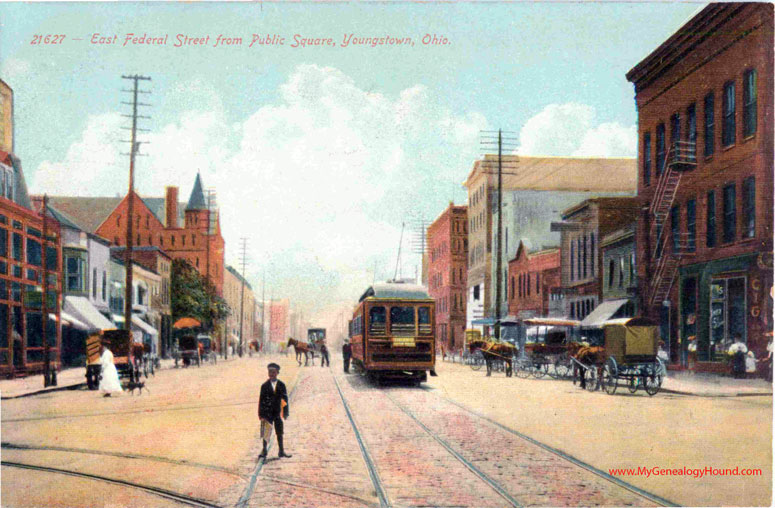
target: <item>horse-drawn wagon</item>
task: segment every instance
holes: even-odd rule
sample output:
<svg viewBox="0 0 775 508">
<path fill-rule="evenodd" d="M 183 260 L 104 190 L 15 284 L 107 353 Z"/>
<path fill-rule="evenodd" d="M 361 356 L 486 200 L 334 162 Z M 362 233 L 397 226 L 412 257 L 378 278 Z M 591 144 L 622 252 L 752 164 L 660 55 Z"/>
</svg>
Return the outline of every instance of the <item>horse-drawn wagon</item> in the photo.
<svg viewBox="0 0 775 508">
<path fill-rule="evenodd" d="M 562 378 L 570 376 L 572 369 L 572 363 L 569 351 L 569 345 L 577 333 L 579 321 L 559 318 L 531 318 L 521 320 L 514 329 L 517 335 L 517 341 L 520 346 L 520 354 L 515 367 L 516 376 L 525 378 L 531 375 L 538 378 L 548 375 L 554 378 Z"/>
<path fill-rule="evenodd" d="M 131 383 L 138 381 L 141 374 L 141 369 L 145 370 L 146 378 L 148 374 L 146 356 L 146 352 L 143 344 L 133 342 L 131 332 L 122 329 L 114 330 L 96 330 L 88 336 L 86 341 L 87 359 L 87 366 L 86 375 L 88 388 L 94 390 L 98 388 L 101 371 L 100 361 L 101 353 L 101 347 L 103 343 L 109 345 L 114 358 L 114 363 L 120 378 L 128 378 Z M 153 365 L 151 361 L 151 370 Z"/>
<path fill-rule="evenodd" d="M 201 355 L 199 345 L 199 343 L 194 335 L 184 335 L 178 338 L 178 347 L 173 352 L 173 354 L 176 368 L 181 361 L 184 367 L 188 367 L 193 362 L 195 362 L 197 366 L 201 366 Z"/>
<path fill-rule="evenodd" d="M 213 364 L 217 363 L 217 355 L 214 347 L 214 343 L 212 339 L 209 335 L 205 334 L 199 334 L 197 338 L 199 353 L 201 360 L 205 361 L 209 361 L 213 363 Z"/>
<path fill-rule="evenodd" d="M 666 368 L 658 356 L 659 338 L 659 328 L 656 322 L 643 318 L 624 318 L 607 321 L 604 325 L 605 349 L 607 359 L 602 371 L 601 384 L 608 394 L 614 394 L 619 384 L 619 380 L 623 380 L 631 393 L 635 393 L 640 386 L 651 396 L 655 395 L 660 389 Z"/>
</svg>

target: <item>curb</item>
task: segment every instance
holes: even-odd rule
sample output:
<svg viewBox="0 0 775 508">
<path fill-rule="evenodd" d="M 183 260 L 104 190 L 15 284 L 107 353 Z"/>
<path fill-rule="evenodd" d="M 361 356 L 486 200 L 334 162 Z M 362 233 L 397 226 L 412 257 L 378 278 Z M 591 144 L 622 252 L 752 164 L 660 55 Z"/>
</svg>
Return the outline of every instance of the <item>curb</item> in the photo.
<svg viewBox="0 0 775 508">
<path fill-rule="evenodd" d="M 685 391 L 665 388 L 661 388 L 659 393 L 667 393 L 679 395 L 713 398 L 728 398 L 739 397 L 762 396 L 773 396 L 773 392 L 755 392 L 751 393 L 745 392 L 741 392 L 729 394 L 721 394 L 699 393 Z"/>
<path fill-rule="evenodd" d="M 22 398 L 53 392 L 69 390 L 76 390 L 84 387 L 88 384 L 86 382 L 82 382 L 76 384 L 56 387 L 52 388 L 48 388 L 13 396 L 4 396 L 0 397 L 0 400 L 10 400 Z"/>
</svg>

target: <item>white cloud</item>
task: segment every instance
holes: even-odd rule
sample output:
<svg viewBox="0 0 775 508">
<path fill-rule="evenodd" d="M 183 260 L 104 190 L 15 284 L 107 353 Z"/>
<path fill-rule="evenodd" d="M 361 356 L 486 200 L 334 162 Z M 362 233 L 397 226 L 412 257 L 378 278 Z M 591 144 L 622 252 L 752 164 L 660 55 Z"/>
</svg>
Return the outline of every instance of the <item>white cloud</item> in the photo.
<svg viewBox="0 0 775 508">
<path fill-rule="evenodd" d="M 0 77 L 12 87 L 17 86 L 16 80 L 24 77 L 30 73 L 30 65 L 28 61 L 16 58 L 8 58 L 3 60 L 2 64 L 0 64 Z"/>
<path fill-rule="evenodd" d="M 526 122 L 520 132 L 520 146 L 516 153 L 524 155 L 615 157 L 635 156 L 637 147 L 637 126 L 624 126 L 618 123 L 609 123 L 595 124 L 596 111 L 592 106 L 576 103 L 565 104 L 550 104 Z"/>
<path fill-rule="evenodd" d="M 352 302 L 374 278 L 375 263 L 379 280 L 393 275 L 401 225 L 411 211 L 432 219 L 450 198 L 437 192 L 463 180 L 478 152 L 479 131 L 487 127 L 484 116 L 472 111 L 460 116 L 441 106 L 423 85 L 411 86 L 393 97 L 359 88 L 353 79 L 334 68 L 300 64 L 281 87 L 278 101 L 262 105 L 235 126 L 227 123 L 219 95 L 197 81 L 177 87 L 168 94 L 169 100 L 191 106 L 184 114 L 145 137 L 151 142 L 141 150 L 150 157 L 138 159 L 137 188 L 142 195 L 163 196 L 165 185 L 179 185 L 181 201 L 186 200 L 197 171 L 201 171 L 205 186 L 217 188 L 228 262 L 236 264 L 239 239 L 247 236 L 253 264 L 247 270 L 255 288 L 266 271 L 268 291 L 307 306 L 307 315 L 322 301 Z M 126 189 L 126 178 L 100 177 L 95 185 L 88 176 L 68 177 L 65 170 L 86 153 L 96 153 L 121 170 L 126 167 L 126 158 L 115 153 L 126 150 L 112 141 L 119 129 L 121 117 L 106 115 L 90 119 L 81 139 L 73 145 L 62 162 L 44 162 L 36 171 L 33 193 L 53 189 L 73 195 L 113 195 Z M 414 275 L 415 258 L 403 256 L 403 276 Z M 408 233 L 404 235 L 404 251 L 408 250 Z"/>
</svg>

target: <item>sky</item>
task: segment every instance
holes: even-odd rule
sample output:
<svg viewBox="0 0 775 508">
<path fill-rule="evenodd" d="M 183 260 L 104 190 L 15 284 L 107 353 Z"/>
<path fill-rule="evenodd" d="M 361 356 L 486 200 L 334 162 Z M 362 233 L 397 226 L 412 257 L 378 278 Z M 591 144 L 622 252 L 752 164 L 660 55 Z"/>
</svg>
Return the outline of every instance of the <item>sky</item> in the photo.
<svg viewBox="0 0 775 508">
<path fill-rule="evenodd" d="M 482 131 L 501 129 L 514 133 L 513 149 L 523 155 L 590 156 L 637 156 L 635 93 L 624 75 L 706 4 L 696 3 L 315 3 L 94 3 L 0 3 L 0 77 L 14 89 L 15 153 L 21 158 L 30 192 L 54 195 L 112 196 L 125 194 L 128 180 L 127 107 L 129 83 L 121 75 L 140 74 L 151 77 L 142 100 L 152 105 L 142 110 L 141 154 L 137 161 L 136 188 L 144 196 L 164 196 L 164 186 L 178 185 L 182 201 L 188 198 L 197 171 L 217 195 L 228 263 L 238 267 L 240 238 L 247 238 L 249 258 L 246 277 L 259 292 L 265 276 L 267 297 L 286 298 L 313 320 L 343 305 L 351 306 L 372 281 L 393 278 L 403 223 L 435 219 L 451 201 L 464 205 L 468 195 L 462 184 L 482 150 Z M 407 243 L 411 230 L 404 233 L 400 275 L 413 278 L 420 262 Z M 167 41 L 156 46 L 125 41 L 144 36 Z M 405 44 L 370 45 L 366 38 L 404 40 Z M 348 34 L 361 44 L 342 45 Z M 174 45 L 187 37 L 201 44 Z M 219 35 L 236 44 L 217 43 Z"/>
</svg>

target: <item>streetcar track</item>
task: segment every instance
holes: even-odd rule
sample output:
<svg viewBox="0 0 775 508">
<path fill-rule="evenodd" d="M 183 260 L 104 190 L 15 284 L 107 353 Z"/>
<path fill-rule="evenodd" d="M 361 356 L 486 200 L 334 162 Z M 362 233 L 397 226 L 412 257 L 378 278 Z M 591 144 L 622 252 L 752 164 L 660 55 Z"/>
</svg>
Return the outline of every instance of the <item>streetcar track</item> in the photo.
<svg viewBox="0 0 775 508">
<path fill-rule="evenodd" d="M 358 428 L 346 399 L 342 391 L 336 376 L 332 372 L 331 374 L 338 392 L 342 401 L 345 412 L 350 422 L 360 448 L 362 455 L 367 467 L 372 483 L 374 486 L 381 508 L 390 508 L 391 504 L 384 486 L 380 477 L 375 463 Z"/>
<path fill-rule="evenodd" d="M 216 404 L 202 405 L 185 406 L 165 408 L 147 408 L 131 410 L 88 413 L 82 413 L 23 418 L 7 419 L 2 420 L 2 424 L 35 421 L 40 421 L 62 419 L 70 419 L 131 414 L 146 413 L 157 413 L 173 411 L 185 411 L 199 409 L 204 409 L 222 407 L 226 407 L 255 404 L 255 401 L 237 402 Z"/>
<path fill-rule="evenodd" d="M 483 472 L 454 449 L 453 447 L 424 424 L 409 410 L 395 400 L 388 392 L 384 392 L 386 398 L 408 416 L 430 436 L 436 441 L 476 476 L 489 486 L 512 506 L 516 508 L 523 508 L 522 504 L 511 496 L 501 485 Z"/>
<path fill-rule="evenodd" d="M 607 473 L 562 451 L 528 436 L 518 431 L 508 427 L 498 422 L 443 395 L 436 393 L 436 390 L 424 387 L 425 391 L 434 395 L 495 426 L 500 429 L 512 434 L 579 467 L 592 473 L 599 477 L 652 502 L 658 505 L 667 507 L 677 506 L 681 505 L 662 497 L 644 490 Z"/>
<path fill-rule="evenodd" d="M 52 446 L 44 446 L 17 444 L 5 442 L 1 442 L 0 448 L 8 450 L 31 451 L 46 451 L 63 452 L 105 456 L 130 459 L 154 461 L 189 467 L 213 470 L 239 477 L 244 480 L 246 476 L 238 472 L 224 467 L 183 460 L 176 460 L 159 456 L 140 454 L 132 454 L 89 449 Z"/>
<path fill-rule="evenodd" d="M 252 495 L 256 485 L 258 477 L 266 461 L 266 457 L 264 457 L 259 459 L 255 469 L 251 475 L 243 492 L 239 499 L 235 505 L 235 508 L 243 508 L 246 506 Z M 301 379 L 301 375 L 303 371 L 299 368 L 292 390 L 288 395 L 289 405 L 291 401 L 295 401 L 295 396 L 298 386 L 308 378 Z M 267 446 L 267 453 L 273 448 L 273 441 L 270 441 Z M 253 402 L 255 405 L 256 401 Z"/>
<path fill-rule="evenodd" d="M 271 475 L 264 475 L 263 478 L 269 481 L 306 489 L 313 490 L 336 496 L 354 500 L 370 505 L 371 505 L 372 501 L 354 495 L 346 494 L 328 489 L 308 484 L 304 484 L 287 480 L 281 479 Z"/>
<path fill-rule="evenodd" d="M 58 468 L 34 465 L 8 461 L 0 461 L 0 465 L 8 467 L 60 474 L 93 480 L 136 489 L 190 506 L 210 508 L 224 508 L 219 505 L 213 503 L 202 499 L 184 495 L 168 490 L 157 487 L 150 486 L 124 480 L 97 475 Z"/>
</svg>

